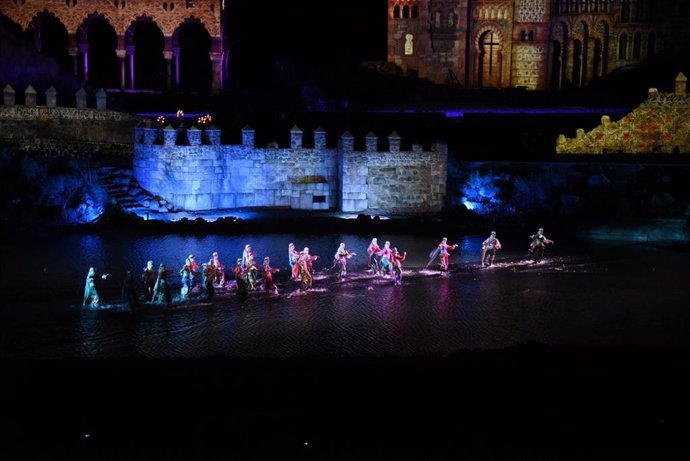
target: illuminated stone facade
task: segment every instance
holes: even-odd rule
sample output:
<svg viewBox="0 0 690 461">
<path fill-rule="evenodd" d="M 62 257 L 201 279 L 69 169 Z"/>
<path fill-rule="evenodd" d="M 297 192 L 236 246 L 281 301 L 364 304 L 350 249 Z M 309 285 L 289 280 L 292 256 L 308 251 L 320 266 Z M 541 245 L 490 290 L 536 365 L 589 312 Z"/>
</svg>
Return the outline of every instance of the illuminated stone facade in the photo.
<svg viewBox="0 0 690 461">
<path fill-rule="evenodd" d="M 690 52 L 690 2 L 680 0 L 389 0 L 388 39 L 388 61 L 438 83 L 456 83 L 470 87 L 524 87 L 530 89 L 559 89 L 572 86 L 579 87 L 618 68 L 636 65 L 658 52 L 680 57 Z"/>
<path fill-rule="evenodd" d="M 167 66 L 170 86 L 179 85 L 180 65 L 181 32 L 186 26 L 191 24 L 207 33 L 210 43 L 209 58 L 212 69 L 212 87 L 215 92 L 221 90 L 226 79 L 227 53 L 224 36 L 224 0 L 180 0 L 176 1 L 146 0 L 0 0 L 0 13 L 24 29 L 33 32 L 37 50 L 41 48 L 41 37 L 46 21 L 58 21 L 66 29 L 69 39 L 68 52 L 74 63 L 74 73 L 89 80 L 89 33 L 94 22 L 105 21 L 114 32 L 118 40 L 114 51 L 120 62 L 120 87 L 134 89 L 137 71 L 134 58 L 137 48 L 134 38 L 137 25 L 151 22 L 164 36 L 164 45 L 161 51 Z"/>
<path fill-rule="evenodd" d="M 204 144 L 176 145 L 177 132 L 172 129 L 163 130 L 163 145 L 152 144 L 158 130 L 138 128 L 135 137 L 133 167 L 134 177 L 143 188 L 153 194 L 164 198 L 178 210 L 201 210 L 246 207 L 289 207 L 299 209 L 339 209 L 345 212 L 364 212 L 368 211 L 412 213 L 440 211 L 446 195 L 447 147 L 445 143 L 435 143 L 430 151 L 424 151 L 420 145 L 413 145 L 411 151 L 400 151 L 400 137 L 394 132 L 387 139 L 389 147 L 387 151 L 378 151 L 376 136 L 367 135 L 367 151 L 353 150 L 354 138 L 350 133 L 343 134 L 337 148 L 326 147 L 326 131 L 315 131 L 313 147 L 302 145 L 302 131 L 295 127 L 291 133 L 291 146 L 282 148 L 262 148 L 254 146 L 254 131 L 247 127 L 242 132 L 243 143 L 239 145 Z"/>
<path fill-rule="evenodd" d="M 656 153 L 690 153 L 690 96 L 686 92 L 687 79 L 681 72 L 676 81 L 676 92 L 668 94 L 659 93 L 656 89 L 650 89 L 648 99 L 632 112 L 617 122 L 611 121 L 609 116 L 603 116 L 601 125 L 586 134 L 583 129 L 578 129 L 575 139 L 567 139 L 563 134 L 558 137 L 556 149 L 558 153 L 577 154 L 629 153 L 633 154 Z"/>
</svg>

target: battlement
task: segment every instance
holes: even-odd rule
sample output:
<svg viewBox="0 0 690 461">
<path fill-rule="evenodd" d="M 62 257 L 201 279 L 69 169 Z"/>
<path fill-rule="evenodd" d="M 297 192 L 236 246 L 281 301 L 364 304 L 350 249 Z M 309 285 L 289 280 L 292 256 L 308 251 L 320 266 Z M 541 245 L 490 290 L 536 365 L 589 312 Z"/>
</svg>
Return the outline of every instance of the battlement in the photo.
<svg viewBox="0 0 690 461">
<path fill-rule="evenodd" d="M 86 142 L 97 144 L 132 145 L 132 129 L 140 122 L 139 118 L 117 111 L 107 109 L 107 96 L 104 90 L 100 89 L 94 94 L 90 94 L 83 88 L 62 99 L 63 104 L 58 105 L 59 96 L 53 85 L 41 94 L 34 89 L 32 85 L 28 85 L 21 95 L 10 85 L 6 85 L 3 89 L 2 105 L 0 105 L 0 120 L 4 126 L 0 133 L 0 139 L 11 141 L 22 149 L 40 150 L 56 143 L 68 145 Z M 75 102 L 73 106 L 63 105 L 66 100 Z M 18 96 L 23 96 L 23 101 L 18 101 Z"/>
<path fill-rule="evenodd" d="M 427 152 L 420 144 L 413 144 L 410 151 L 401 151 L 401 137 L 395 131 L 382 139 L 370 132 L 364 138 L 365 151 L 354 150 L 355 136 L 347 132 L 340 135 L 337 147 L 329 148 L 326 142 L 327 132 L 319 127 L 313 133 L 314 147 L 304 147 L 304 131 L 295 125 L 290 131 L 290 147 L 256 147 L 254 128 L 246 125 L 242 130 L 242 144 L 226 145 L 220 143 L 221 130 L 209 128 L 174 128 L 169 125 L 164 128 L 136 128 L 135 133 L 134 176 L 142 187 L 167 199 L 178 209 L 189 210 L 227 209 L 242 207 L 285 207 L 317 210 L 338 209 L 349 212 L 379 211 L 416 212 L 440 211 L 446 191 L 447 144 L 436 141 Z M 377 146 L 386 144 L 387 150 L 379 150 Z"/>
</svg>

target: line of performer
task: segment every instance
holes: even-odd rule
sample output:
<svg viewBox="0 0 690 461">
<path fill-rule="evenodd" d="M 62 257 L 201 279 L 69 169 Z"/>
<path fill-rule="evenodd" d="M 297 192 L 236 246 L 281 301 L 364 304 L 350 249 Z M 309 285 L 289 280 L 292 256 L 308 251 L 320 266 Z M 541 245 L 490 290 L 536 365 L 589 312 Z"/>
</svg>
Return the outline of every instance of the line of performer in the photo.
<svg viewBox="0 0 690 461">
<path fill-rule="evenodd" d="M 272 275 L 281 270 L 271 266 L 270 256 L 265 256 L 261 265 L 256 261 L 256 252 L 252 250 L 251 244 L 246 244 L 240 257 L 230 271 L 234 280 L 234 288 L 230 284 L 226 272 L 226 266 L 222 263 L 218 252 L 213 252 L 208 262 L 198 264 L 194 254 L 189 255 L 178 272 L 181 278 L 180 300 L 191 299 L 193 292 L 201 293 L 205 299 L 213 299 L 216 289 L 233 289 L 236 295 L 243 296 L 250 291 L 262 290 L 268 293 L 279 294 Z M 396 286 L 402 285 L 403 263 L 407 257 L 407 251 L 401 252 L 387 240 L 381 248 L 374 237 L 367 248 L 367 273 L 392 279 Z M 170 304 L 173 298 L 168 280 L 172 272 L 162 262 L 156 270 L 153 261 L 148 261 L 141 275 L 144 287 L 143 299 L 147 302 L 159 304 Z M 310 253 L 309 246 L 298 252 L 293 242 L 288 244 L 288 259 L 291 279 L 298 283 L 300 291 L 312 288 L 315 274 L 314 263 L 320 257 Z M 348 277 L 348 261 L 358 254 L 347 250 L 345 243 L 340 243 L 334 255 L 330 271 L 335 273 L 336 280 L 342 281 Z M 460 244 L 449 244 L 447 238 L 443 237 L 439 244 L 431 251 L 425 269 L 438 259 L 441 273 L 448 273 L 450 252 L 456 250 Z M 99 275 L 92 266 L 87 273 L 83 304 L 96 309 L 101 303 L 96 284 L 99 279 L 105 280 L 109 274 Z M 481 263 L 484 267 L 493 265 L 496 251 L 502 249 L 495 230 L 490 235 L 481 245 Z M 122 297 L 132 310 L 139 307 L 141 299 L 138 294 L 132 271 L 127 271 L 122 290 Z M 554 242 L 545 236 L 543 228 L 539 228 L 537 232 L 529 236 L 531 240 L 529 247 L 534 262 L 543 260 L 545 246 Z"/>
</svg>

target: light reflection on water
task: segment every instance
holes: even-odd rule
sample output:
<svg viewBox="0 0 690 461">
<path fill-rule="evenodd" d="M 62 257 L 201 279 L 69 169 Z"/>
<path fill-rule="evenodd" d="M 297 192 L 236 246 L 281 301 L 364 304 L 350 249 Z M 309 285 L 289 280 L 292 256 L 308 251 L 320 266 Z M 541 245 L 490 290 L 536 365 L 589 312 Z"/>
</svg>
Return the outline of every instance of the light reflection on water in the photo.
<svg viewBox="0 0 690 461">
<path fill-rule="evenodd" d="M 52 358 L 57 357 L 192 357 L 222 354 L 233 356 L 382 356 L 445 355 L 464 348 L 499 348 L 532 341 L 554 344 L 591 345 L 688 345 L 688 317 L 684 276 L 688 255 L 636 246 L 592 246 L 579 241 L 568 247 L 549 247 L 546 261 L 536 266 L 527 259 L 525 239 L 512 240 L 501 236 L 503 246 L 492 269 L 479 269 L 479 247 L 485 236 L 448 237 L 451 243 L 460 243 L 459 251 L 451 253 L 451 274 L 440 276 L 435 263 L 426 270 L 427 256 L 440 239 L 410 235 L 377 236 L 381 245 L 388 240 L 401 251 L 409 251 L 402 286 L 396 288 L 391 280 L 366 275 L 366 249 L 372 235 L 306 235 L 276 234 L 235 236 L 179 236 L 72 235 L 21 242 L 2 247 L 3 261 L 12 261 L 11 270 L 0 271 L 6 301 L 0 309 L 2 357 Z M 176 274 L 188 254 L 195 254 L 200 262 L 208 260 L 213 251 L 220 251 L 221 260 L 230 267 L 246 243 L 251 243 L 260 260 L 266 254 L 282 272 L 276 274 L 280 295 L 253 293 L 243 300 L 226 291 L 210 302 L 199 299 L 165 308 L 148 308 L 135 314 L 124 311 L 119 294 L 125 271 L 131 269 L 138 275 L 148 259 L 164 263 Z M 288 279 L 287 246 L 290 242 L 321 256 L 315 267 L 320 271 L 313 290 L 302 292 Z M 84 278 L 89 265 L 111 275 L 100 287 L 106 309 L 95 311 L 80 307 Z M 335 250 L 342 240 L 357 256 L 350 261 L 351 279 L 336 283 L 329 271 Z M 179 296 L 179 277 L 172 277 L 172 291 Z"/>
</svg>

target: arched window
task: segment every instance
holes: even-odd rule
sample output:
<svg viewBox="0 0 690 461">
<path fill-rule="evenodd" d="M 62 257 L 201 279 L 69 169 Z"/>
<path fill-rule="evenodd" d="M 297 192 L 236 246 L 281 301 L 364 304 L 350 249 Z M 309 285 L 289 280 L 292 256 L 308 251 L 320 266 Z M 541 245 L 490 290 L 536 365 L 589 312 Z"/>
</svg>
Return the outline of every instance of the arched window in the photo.
<svg viewBox="0 0 690 461">
<path fill-rule="evenodd" d="M 630 0 L 621 0 L 621 22 L 624 23 L 630 22 Z"/>
<path fill-rule="evenodd" d="M 406 56 L 410 56 L 414 54 L 414 36 L 411 34 L 406 34 L 405 36 L 404 53 Z"/>
<path fill-rule="evenodd" d="M 480 53 L 479 58 L 478 79 L 479 87 L 496 87 L 500 86 L 500 69 L 499 60 L 501 44 L 499 38 L 491 31 L 487 31 L 482 34 L 479 41 L 479 49 Z"/>
<path fill-rule="evenodd" d="M 527 41 L 526 40 L 526 31 L 524 30 L 522 30 L 519 35 L 519 38 L 521 42 Z"/>
<path fill-rule="evenodd" d="M 534 42 L 534 31 L 530 30 L 528 34 L 528 41 L 532 42 L 533 40 Z"/>
<path fill-rule="evenodd" d="M 452 28 L 455 27 L 455 13 L 453 12 L 449 12 L 447 18 L 447 26 L 448 28 Z"/>
<path fill-rule="evenodd" d="M 412 18 L 417 18 L 419 14 L 419 10 L 417 5 L 413 5 L 412 8 Z"/>
<path fill-rule="evenodd" d="M 409 18 L 410 14 L 409 7 L 410 6 L 407 5 L 403 6 L 402 13 L 403 18 Z"/>
<path fill-rule="evenodd" d="M 627 50 L 628 38 L 626 33 L 622 33 L 619 38 L 618 57 L 619 60 L 626 60 L 627 58 Z"/>
<path fill-rule="evenodd" d="M 650 32 L 647 38 L 647 58 L 653 57 L 655 53 L 656 43 L 655 33 L 654 32 Z"/>
<path fill-rule="evenodd" d="M 400 6 L 396 4 L 393 9 L 393 17 L 396 18 L 400 18 Z"/>
<path fill-rule="evenodd" d="M 440 11 L 436 11 L 434 17 L 434 24 L 435 28 L 440 28 L 441 26 L 441 13 Z"/>
<path fill-rule="evenodd" d="M 632 58 L 635 59 L 640 59 L 641 55 L 641 34 L 638 32 L 634 34 L 633 39 L 633 45 Z"/>
<path fill-rule="evenodd" d="M 608 0 L 601 0 L 599 1 L 600 5 L 600 10 L 603 12 L 608 12 Z"/>
</svg>

